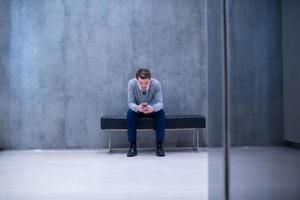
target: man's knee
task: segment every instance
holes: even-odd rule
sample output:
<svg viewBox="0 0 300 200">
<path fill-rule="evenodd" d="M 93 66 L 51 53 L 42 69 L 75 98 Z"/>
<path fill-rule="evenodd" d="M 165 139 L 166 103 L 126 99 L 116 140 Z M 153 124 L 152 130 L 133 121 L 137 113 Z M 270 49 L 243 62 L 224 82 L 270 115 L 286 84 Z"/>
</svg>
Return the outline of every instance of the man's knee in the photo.
<svg viewBox="0 0 300 200">
<path fill-rule="evenodd" d="M 127 113 L 127 117 L 134 117 L 138 114 L 136 112 L 130 109 L 129 109 Z"/>
<path fill-rule="evenodd" d="M 154 113 L 156 115 L 163 117 L 165 116 L 165 113 L 163 109 L 161 109 L 161 110 Z"/>
</svg>

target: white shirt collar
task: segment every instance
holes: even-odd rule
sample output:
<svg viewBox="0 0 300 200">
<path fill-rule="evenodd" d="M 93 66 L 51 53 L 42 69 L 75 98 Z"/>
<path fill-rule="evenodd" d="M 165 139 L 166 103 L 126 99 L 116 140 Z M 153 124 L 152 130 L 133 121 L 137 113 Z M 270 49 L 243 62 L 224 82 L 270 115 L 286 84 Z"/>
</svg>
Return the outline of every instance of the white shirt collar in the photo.
<svg viewBox="0 0 300 200">
<path fill-rule="evenodd" d="M 146 91 L 147 92 L 149 88 L 151 80 L 152 80 L 152 77 L 149 81 Z M 137 83 L 140 91 L 142 91 L 142 90 L 136 78 L 135 80 Z"/>
</svg>

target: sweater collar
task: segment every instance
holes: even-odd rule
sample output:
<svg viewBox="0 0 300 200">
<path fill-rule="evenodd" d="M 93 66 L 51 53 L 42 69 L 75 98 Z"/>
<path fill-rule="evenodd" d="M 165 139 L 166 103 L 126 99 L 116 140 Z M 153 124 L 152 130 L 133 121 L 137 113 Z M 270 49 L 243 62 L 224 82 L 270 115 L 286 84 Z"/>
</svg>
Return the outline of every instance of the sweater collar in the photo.
<svg viewBox="0 0 300 200">
<path fill-rule="evenodd" d="M 147 93 L 149 89 L 149 88 L 152 78 L 149 80 L 149 81 L 146 91 Z M 138 86 L 140 91 L 142 91 L 142 90 L 137 80 L 135 79 L 136 82 Z"/>
</svg>

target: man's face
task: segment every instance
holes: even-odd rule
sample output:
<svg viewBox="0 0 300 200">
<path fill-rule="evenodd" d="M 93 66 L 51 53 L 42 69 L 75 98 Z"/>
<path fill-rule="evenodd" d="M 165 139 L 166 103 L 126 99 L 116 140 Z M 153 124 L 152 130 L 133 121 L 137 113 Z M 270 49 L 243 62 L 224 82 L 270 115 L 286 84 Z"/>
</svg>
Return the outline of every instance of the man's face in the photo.
<svg viewBox="0 0 300 200">
<path fill-rule="evenodd" d="M 150 79 L 143 79 L 139 77 L 138 76 L 138 80 L 139 86 L 140 86 L 142 90 L 146 90 L 148 86 Z"/>
</svg>

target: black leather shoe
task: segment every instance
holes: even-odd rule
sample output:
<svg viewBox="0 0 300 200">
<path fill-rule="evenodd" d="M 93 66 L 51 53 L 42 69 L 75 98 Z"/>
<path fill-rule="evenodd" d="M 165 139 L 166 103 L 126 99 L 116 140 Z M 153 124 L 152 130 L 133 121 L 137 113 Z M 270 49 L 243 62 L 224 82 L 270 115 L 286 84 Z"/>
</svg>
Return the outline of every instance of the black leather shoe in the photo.
<svg viewBox="0 0 300 200">
<path fill-rule="evenodd" d="M 127 154 L 127 157 L 132 157 L 137 155 L 137 149 L 135 144 L 131 144 Z"/>
<path fill-rule="evenodd" d="M 156 155 L 159 156 L 165 156 L 165 153 L 163 149 L 163 145 L 159 143 L 157 145 L 156 151 Z"/>
</svg>

